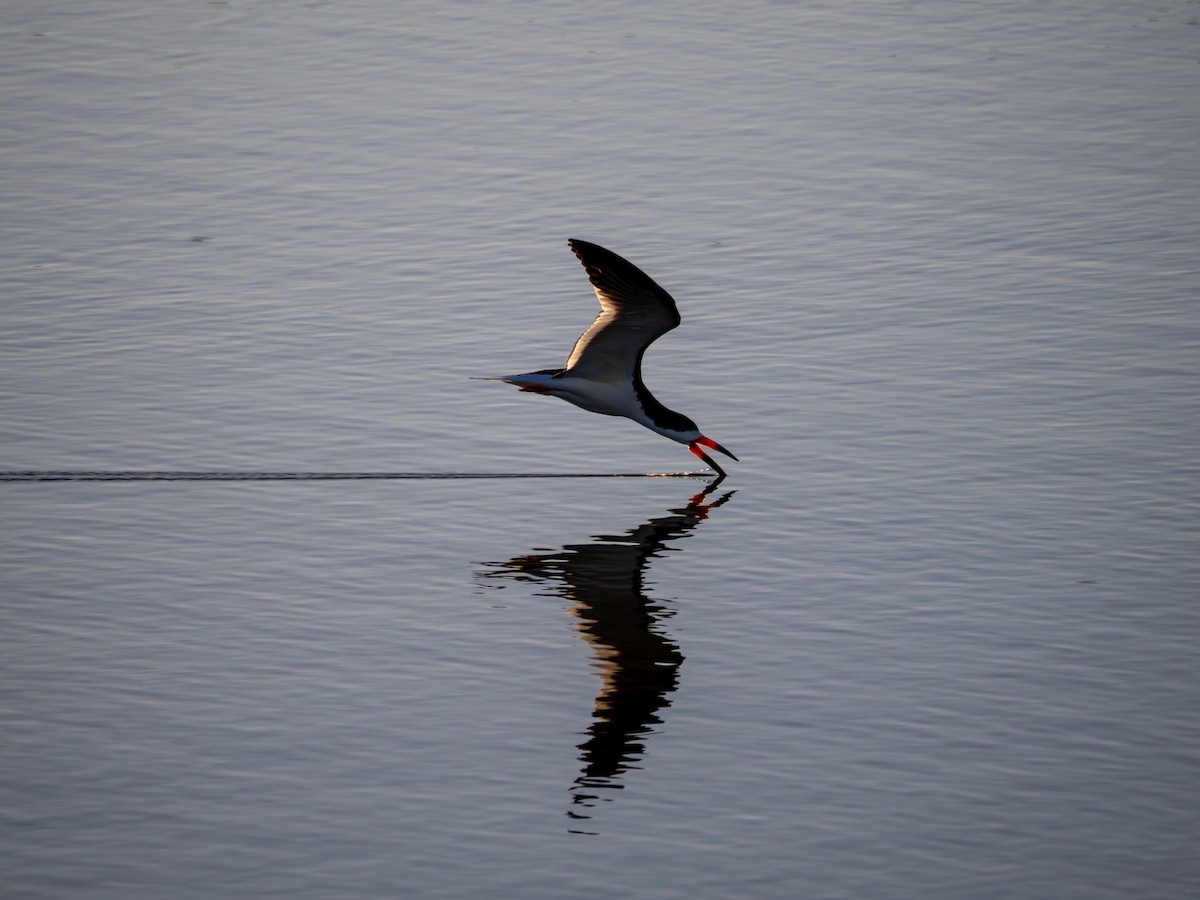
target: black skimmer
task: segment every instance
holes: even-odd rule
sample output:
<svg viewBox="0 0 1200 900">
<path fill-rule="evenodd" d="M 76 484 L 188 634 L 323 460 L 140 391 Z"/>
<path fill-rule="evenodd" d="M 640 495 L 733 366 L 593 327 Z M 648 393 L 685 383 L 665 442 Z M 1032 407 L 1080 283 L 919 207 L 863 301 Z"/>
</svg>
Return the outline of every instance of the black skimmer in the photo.
<svg viewBox="0 0 1200 900">
<path fill-rule="evenodd" d="M 731 452 L 702 434 L 691 419 L 662 405 L 650 392 L 641 379 L 641 359 L 650 344 L 682 322 L 673 298 L 647 275 L 620 256 L 598 245 L 573 239 L 567 242 L 584 266 L 601 306 L 601 313 L 577 341 L 564 367 L 516 375 L 485 378 L 515 385 L 523 391 L 556 396 L 586 410 L 605 415 L 626 417 L 665 437 L 684 444 L 718 474 L 718 482 L 727 473 L 704 452 L 705 447 L 737 459 Z"/>
</svg>

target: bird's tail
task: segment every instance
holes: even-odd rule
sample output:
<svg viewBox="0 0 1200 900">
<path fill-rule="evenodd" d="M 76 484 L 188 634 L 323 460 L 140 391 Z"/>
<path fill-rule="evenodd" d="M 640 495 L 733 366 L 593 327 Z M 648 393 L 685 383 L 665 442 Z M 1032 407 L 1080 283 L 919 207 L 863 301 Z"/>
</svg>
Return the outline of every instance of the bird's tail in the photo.
<svg viewBox="0 0 1200 900">
<path fill-rule="evenodd" d="M 544 370 L 538 372 L 507 376 L 472 376 L 469 380 L 499 381 L 514 385 L 523 391 L 545 394 L 553 393 L 552 389 L 553 381 L 559 370 Z"/>
</svg>

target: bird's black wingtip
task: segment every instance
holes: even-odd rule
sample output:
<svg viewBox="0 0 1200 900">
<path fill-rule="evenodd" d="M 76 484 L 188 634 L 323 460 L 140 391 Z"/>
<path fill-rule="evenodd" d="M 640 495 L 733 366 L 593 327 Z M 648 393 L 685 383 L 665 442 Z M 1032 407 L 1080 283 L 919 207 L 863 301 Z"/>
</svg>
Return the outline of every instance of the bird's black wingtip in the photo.
<svg viewBox="0 0 1200 900">
<path fill-rule="evenodd" d="M 569 247 L 584 266 L 592 280 L 593 284 L 598 287 L 602 286 L 597 280 L 606 270 L 657 287 L 648 276 L 627 260 L 603 246 L 587 241 L 572 238 L 568 240 Z"/>
<path fill-rule="evenodd" d="M 627 262 L 605 248 L 589 242 L 577 239 L 568 239 L 569 247 L 583 265 L 593 285 L 599 288 L 603 286 L 599 280 L 605 269 L 615 265 L 631 266 Z"/>
</svg>

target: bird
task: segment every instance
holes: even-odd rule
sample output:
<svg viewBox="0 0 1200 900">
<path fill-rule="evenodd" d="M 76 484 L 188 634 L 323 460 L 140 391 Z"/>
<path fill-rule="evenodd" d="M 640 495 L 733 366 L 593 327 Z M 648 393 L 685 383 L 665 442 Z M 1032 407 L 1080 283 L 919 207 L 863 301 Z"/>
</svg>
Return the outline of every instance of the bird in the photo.
<svg viewBox="0 0 1200 900">
<path fill-rule="evenodd" d="M 583 265 L 599 301 L 601 312 L 576 342 L 564 366 L 511 376 L 493 376 L 476 379 L 500 381 L 517 386 L 521 391 L 556 396 L 592 413 L 629 418 L 658 434 L 685 445 L 718 474 L 714 485 L 727 474 L 705 451 L 706 447 L 738 460 L 729 450 L 702 434 L 692 419 L 665 406 L 654 397 L 641 378 L 642 358 L 649 345 L 682 322 L 673 297 L 641 270 L 609 249 L 582 240 L 570 239 L 568 245 Z"/>
</svg>

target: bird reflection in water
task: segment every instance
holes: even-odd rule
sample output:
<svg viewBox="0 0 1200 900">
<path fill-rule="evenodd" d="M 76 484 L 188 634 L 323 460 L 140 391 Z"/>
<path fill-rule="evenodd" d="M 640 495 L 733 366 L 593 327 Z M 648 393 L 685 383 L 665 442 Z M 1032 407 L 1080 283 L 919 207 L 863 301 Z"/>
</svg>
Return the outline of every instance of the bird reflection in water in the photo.
<svg viewBox="0 0 1200 900">
<path fill-rule="evenodd" d="M 619 776 L 635 766 L 645 752 L 645 739 L 661 721 L 658 712 L 671 704 L 669 696 L 676 688 L 683 656 L 678 646 L 660 631 L 662 623 L 675 612 L 646 597 L 643 578 L 650 560 L 668 549 L 667 543 L 688 536 L 712 511 L 732 498 L 733 490 L 708 503 L 716 481 L 684 506 L 617 536 L 596 536 L 592 543 L 565 545 L 561 552 L 523 556 L 491 565 L 484 577 L 536 578 L 554 583 L 554 592 L 570 600 L 580 636 L 588 643 L 602 680 L 586 740 L 580 745 L 582 770 L 572 786 L 572 806 L 567 815 L 581 827 L 599 801 L 610 799 L 603 792 L 624 789 Z M 576 826 L 571 831 L 594 834 Z"/>
</svg>

